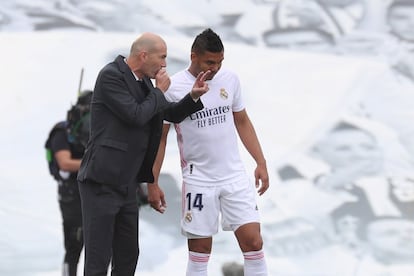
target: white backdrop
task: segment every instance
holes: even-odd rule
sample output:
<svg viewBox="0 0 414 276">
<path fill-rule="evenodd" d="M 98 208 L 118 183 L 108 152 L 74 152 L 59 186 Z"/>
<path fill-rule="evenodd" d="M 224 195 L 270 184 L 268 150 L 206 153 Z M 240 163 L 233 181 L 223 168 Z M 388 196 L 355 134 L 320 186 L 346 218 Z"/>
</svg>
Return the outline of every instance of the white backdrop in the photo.
<svg viewBox="0 0 414 276">
<path fill-rule="evenodd" d="M 263 15 L 271 15 L 275 6 L 285 8 L 282 1 L 246 1 L 233 12 L 239 12 L 239 21 L 229 27 L 222 20 L 230 11 L 218 1 L 206 1 L 216 14 L 203 13 L 185 1 L 179 1 L 175 9 L 183 13 L 171 13 L 167 5 L 158 12 L 144 1 L 139 11 L 146 14 L 145 23 L 137 26 L 163 32 L 169 48 L 168 69 L 171 74 L 187 65 L 193 33 L 210 24 L 222 35 L 225 45 L 225 66 L 239 73 L 248 112 L 255 126 L 267 159 L 271 182 L 271 189 L 258 200 L 263 220 L 263 234 L 270 275 L 378 275 L 383 272 L 398 276 L 413 274 L 414 253 L 413 228 L 414 205 L 413 170 L 414 145 L 412 120 L 414 116 L 412 106 L 414 94 L 413 83 L 409 76 L 395 69 L 398 57 L 410 52 L 410 42 L 395 38 L 388 33 L 385 20 L 380 21 L 381 0 L 371 8 L 370 22 L 365 15 L 357 25 L 346 25 L 361 29 L 335 35 L 335 44 L 324 45 L 324 49 L 298 45 L 269 46 L 257 34 L 270 28 L 273 20 Z M 41 13 L 58 15 L 53 23 L 65 21 L 72 28 L 52 27 L 46 31 L 33 31 L 47 16 L 35 18 L 23 12 L 34 8 L 30 3 L 5 1 L 0 10 L 0 38 L 1 110 L 0 163 L 2 170 L 0 178 L 0 275 L 59 275 L 63 251 L 61 223 L 54 180 L 48 175 L 43 145 L 52 124 L 65 117 L 67 109 L 75 102 L 81 68 L 85 70 L 82 88 L 92 90 L 98 70 L 118 54 L 126 54 L 131 43 L 142 29 L 122 30 L 140 18 L 131 13 L 126 24 L 121 24 L 113 12 L 116 8 L 111 1 L 86 1 L 82 4 L 71 1 L 57 1 L 61 6 L 44 1 L 35 1 Z M 178 154 L 172 133 L 163 170 L 170 209 L 162 216 L 146 208 L 141 211 L 141 253 L 136 275 L 165 275 L 172 271 L 184 275 L 187 257 L 184 237 L 179 234 L 178 217 L 180 179 Z M 220 275 L 221 266 L 228 261 L 242 262 L 242 257 L 231 233 L 221 232 L 216 238 L 210 265 L 211 275 Z M 343 168 L 347 169 L 339 178 L 346 189 L 332 191 L 318 181 Z M 341 121 L 358 128 L 335 138 L 330 133 Z M 298 22 L 316 22 L 311 20 L 285 20 L 279 26 L 295 33 L 291 26 L 304 29 Z M 369 219 L 356 216 L 352 206 L 359 206 L 360 214 L 372 209 L 375 216 Z M 254 164 L 245 150 L 241 148 L 247 169 L 252 177 Z M 93 18 L 88 11 L 100 8 L 102 18 Z M 248 29 L 245 22 L 253 22 L 252 15 L 264 16 Z M 360 161 L 371 164 L 379 164 L 376 170 L 368 170 Z M 348 220 L 332 215 L 338 207 Z M 351 193 L 356 186 L 365 195 L 361 197 Z M 179 20 L 183 15 L 190 15 L 187 24 Z M 361 129 L 368 134 L 352 136 Z M 353 6 L 348 9 L 358 15 L 358 9 Z M 310 24 L 312 30 L 325 25 Z M 345 166 L 339 166 L 343 157 Z M 331 156 L 325 152 L 332 148 Z M 12 9 L 17 2 L 19 9 Z M 363 234 L 371 230 L 369 237 Z M 362 31 L 370 35 L 361 36 Z"/>
</svg>

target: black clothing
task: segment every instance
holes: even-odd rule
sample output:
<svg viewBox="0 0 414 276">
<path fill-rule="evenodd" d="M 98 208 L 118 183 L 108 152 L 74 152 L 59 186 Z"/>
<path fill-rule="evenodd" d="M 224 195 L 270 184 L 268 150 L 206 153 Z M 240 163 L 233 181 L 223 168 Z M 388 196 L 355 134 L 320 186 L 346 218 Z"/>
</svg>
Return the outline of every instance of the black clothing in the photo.
<svg viewBox="0 0 414 276">
<path fill-rule="evenodd" d="M 88 180 L 79 184 L 82 202 L 84 225 L 90 226 L 84 228 L 85 250 L 85 275 L 90 276 L 106 276 L 109 263 L 112 264 L 112 275 L 134 275 L 139 253 L 138 234 L 138 211 L 136 197 L 136 184 L 130 184 L 127 188 L 125 192 L 121 194 L 108 185 L 100 184 Z"/>
<path fill-rule="evenodd" d="M 59 204 L 63 220 L 64 244 L 65 248 L 64 265 L 64 275 L 71 276 L 76 276 L 77 267 L 83 246 L 82 219 L 80 199 L 70 201 L 59 201 Z M 71 185 L 74 185 L 78 183 L 72 181 Z"/>
<path fill-rule="evenodd" d="M 65 251 L 63 275 L 72 276 L 76 276 L 77 267 L 83 246 L 82 223 L 81 201 L 76 178 L 78 174 L 74 173 L 65 176 L 62 172 L 62 180 L 58 180 L 58 198 L 62 219 Z M 63 129 L 59 129 L 51 136 L 50 145 L 53 154 L 61 150 L 70 150 L 73 159 L 81 159 L 83 154 L 84 148 L 80 145 L 73 144 L 69 143 L 67 131 Z"/>
<path fill-rule="evenodd" d="M 114 62 L 110 63 L 101 70 L 97 79 L 91 106 L 91 130 L 90 137 L 78 176 L 78 181 L 82 182 L 87 179 L 95 182 L 113 186 L 117 190 L 124 192 L 126 186 L 132 183 L 152 183 L 154 179 L 152 172 L 152 168 L 158 149 L 162 133 L 163 119 L 177 124 L 185 119 L 188 115 L 204 108 L 200 99 L 196 104 L 189 94 L 176 104 L 167 101 L 163 92 L 153 86 L 150 78 L 143 78 L 146 89 L 136 81 L 135 77 L 122 56 L 118 56 Z"/>
<path fill-rule="evenodd" d="M 138 229 L 137 184 L 142 183 L 152 183 L 154 179 L 152 168 L 158 149 L 162 132 L 163 120 L 174 122 L 180 122 L 192 113 L 202 109 L 203 105 L 200 100 L 195 103 L 189 94 L 178 103 L 171 103 L 166 100 L 163 92 L 154 87 L 150 79 L 145 77 L 139 82 L 135 78 L 123 56 L 118 56 L 115 60 L 104 67 L 99 73 L 94 90 L 91 106 L 91 130 L 90 137 L 78 175 L 82 207 L 85 244 L 85 276 L 106 276 L 106 270 L 112 260 L 112 275 L 134 275 L 139 252 L 138 239 Z"/>
</svg>

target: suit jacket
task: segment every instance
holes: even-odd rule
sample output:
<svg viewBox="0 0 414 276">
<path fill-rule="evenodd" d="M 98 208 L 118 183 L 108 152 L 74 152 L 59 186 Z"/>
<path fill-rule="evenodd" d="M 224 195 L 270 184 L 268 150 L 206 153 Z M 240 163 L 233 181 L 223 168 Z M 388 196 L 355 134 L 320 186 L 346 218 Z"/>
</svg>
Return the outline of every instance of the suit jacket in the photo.
<svg viewBox="0 0 414 276">
<path fill-rule="evenodd" d="M 174 123 L 182 121 L 189 115 L 203 108 L 201 100 L 194 102 L 189 94 L 179 102 L 175 103 L 168 102 L 165 98 L 163 92 L 153 86 L 150 78 L 144 78 L 142 85 L 136 80 L 132 72 L 124 60 L 124 56 L 118 56 L 115 60 L 107 65 L 100 71 L 96 82 L 91 105 L 91 134 L 78 175 L 78 181 L 90 180 L 99 183 L 121 188 L 132 183 L 147 182 L 154 182 L 152 168 L 159 146 L 162 131 L 163 119 Z"/>
</svg>

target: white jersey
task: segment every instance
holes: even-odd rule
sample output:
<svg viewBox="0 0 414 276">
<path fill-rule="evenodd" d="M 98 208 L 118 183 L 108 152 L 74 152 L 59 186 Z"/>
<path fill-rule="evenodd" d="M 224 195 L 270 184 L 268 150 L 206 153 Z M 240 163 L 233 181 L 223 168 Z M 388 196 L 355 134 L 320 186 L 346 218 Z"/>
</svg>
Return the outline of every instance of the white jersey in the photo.
<svg viewBox="0 0 414 276">
<path fill-rule="evenodd" d="M 206 186 L 229 184 L 246 177 L 245 169 L 239 154 L 238 141 L 236 130 L 232 113 L 242 111 L 245 107 L 241 95 L 241 90 L 238 77 L 233 73 L 224 69 L 220 69 L 213 79 L 208 81 L 209 91 L 201 97 L 204 107 L 204 109 L 192 114 L 179 124 L 175 124 L 176 131 L 181 160 L 182 173 L 184 182 L 195 185 L 208 185 Z M 165 95 L 168 100 L 174 102 L 178 101 L 191 91 L 196 79 L 188 70 L 184 70 L 175 74 L 171 79 L 171 84 Z"/>
</svg>

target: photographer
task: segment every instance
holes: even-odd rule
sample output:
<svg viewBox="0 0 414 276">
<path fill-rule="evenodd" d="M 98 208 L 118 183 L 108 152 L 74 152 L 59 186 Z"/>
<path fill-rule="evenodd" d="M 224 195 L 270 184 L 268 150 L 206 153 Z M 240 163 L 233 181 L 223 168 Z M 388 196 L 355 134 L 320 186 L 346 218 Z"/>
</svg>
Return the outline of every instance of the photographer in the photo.
<svg viewBox="0 0 414 276">
<path fill-rule="evenodd" d="M 92 91 L 87 90 L 80 93 L 76 104 L 68 111 L 66 120 L 58 123 L 54 126 L 49 135 L 46 145 L 50 172 L 56 180 L 58 184 L 58 199 L 63 222 L 63 227 L 65 252 L 63 268 L 63 276 L 76 276 L 79 259 L 83 246 L 82 219 L 80 196 L 76 178 L 84 152 L 89 135 L 89 107 L 92 96 Z"/>
</svg>

